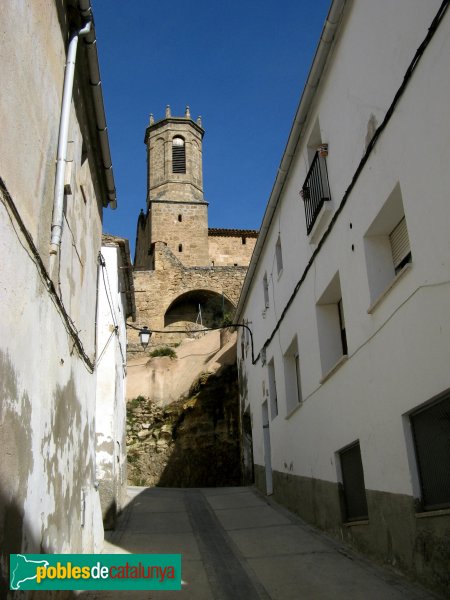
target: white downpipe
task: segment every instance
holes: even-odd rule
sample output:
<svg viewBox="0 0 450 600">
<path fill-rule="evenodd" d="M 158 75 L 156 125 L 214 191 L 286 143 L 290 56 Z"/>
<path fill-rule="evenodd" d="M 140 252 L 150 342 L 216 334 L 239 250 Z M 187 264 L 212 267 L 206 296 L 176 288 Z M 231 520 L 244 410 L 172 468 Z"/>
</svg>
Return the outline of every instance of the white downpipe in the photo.
<svg viewBox="0 0 450 600">
<path fill-rule="evenodd" d="M 64 179 L 67 154 L 68 137 L 70 114 L 75 68 L 77 48 L 79 37 L 90 32 L 91 28 L 91 20 L 81 29 L 73 33 L 69 43 L 65 70 L 63 92 L 59 133 L 57 155 L 57 161 L 54 194 L 54 201 L 51 232 L 50 255 L 56 255 L 60 246 L 62 234 L 63 211 L 64 197 Z"/>
</svg>

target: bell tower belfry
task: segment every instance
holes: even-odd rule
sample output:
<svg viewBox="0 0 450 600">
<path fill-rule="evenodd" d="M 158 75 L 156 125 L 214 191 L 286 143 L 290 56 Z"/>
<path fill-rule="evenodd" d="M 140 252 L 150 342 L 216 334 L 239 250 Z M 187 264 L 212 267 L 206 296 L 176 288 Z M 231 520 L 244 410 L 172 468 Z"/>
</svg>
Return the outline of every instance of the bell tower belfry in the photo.
<svg viewBox="0 0 450 600">
<path fill-rule="evenodd" d="M 194 122 L 187 106 L 184 118 L 172 116 L 169 105 L 162 120 L 155 121 L 152 114 L 145 135 L 145 143 L 147 147 L 147 214 L 144 237 L 149 256 L 156 242 L 164 242 L 178 260 L 185 266 L 209 266 L 208 235 L 208 205 L 203 196 L 202 155 L 202 141 L 204 133 L 200 117 Z M 147 262 L 144 258 L 141 247 L 139 252 L 143 262 Z M 141 245 L 139 238 L 140 232 L 138 225 L 138 236 L 137 247 Z"/>
</svg>

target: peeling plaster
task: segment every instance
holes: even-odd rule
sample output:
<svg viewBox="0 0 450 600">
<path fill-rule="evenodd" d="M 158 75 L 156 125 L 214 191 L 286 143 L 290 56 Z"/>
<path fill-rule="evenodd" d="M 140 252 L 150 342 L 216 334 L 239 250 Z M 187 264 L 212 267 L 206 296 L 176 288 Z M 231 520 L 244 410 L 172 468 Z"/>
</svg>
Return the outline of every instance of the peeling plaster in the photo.
<svg viewBox="0 0 450 600">
<path fill-rule="evenodd" d="M 7 573 L 9 566 L 9 554 L 20 552 L 26 533 L 24 529 L 24 506 L 28 490 L 28 480 L 34 465 L 33 455 L 31 449 L 31 432 L 28 425 L 31 421 L 31 401 L 26 393 L 20 393 L 15 370 L 8 355 L 0 350 L 0 438 L 2 442 L 3 458 L 0 469 L 0 513 L 1 517 L 0 526 L 1 572 Z"/>
</svg>

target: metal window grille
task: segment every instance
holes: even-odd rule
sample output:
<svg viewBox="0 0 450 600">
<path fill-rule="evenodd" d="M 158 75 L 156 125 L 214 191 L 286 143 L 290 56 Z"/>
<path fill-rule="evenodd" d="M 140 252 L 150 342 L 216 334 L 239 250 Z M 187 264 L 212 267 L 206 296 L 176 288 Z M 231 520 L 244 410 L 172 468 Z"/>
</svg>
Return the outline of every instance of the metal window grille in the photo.
<svg viewBox="0 0 450 600">
<path fill-rule="evenodd" d="M 186 160 L 185 143 L 182 137 L 175 137 L 172 142 L 172 172 L 177 173 L 186 174 Z"/>
<path fill-rule="evenodd" d="M 450 393 L 445 398 L 412 414 L 410 418 L 412 428 L 422 494 L 422 502 L 424 510 L 433 510 L 450 507 Z"/>
<path fill-rule="evenodd" d="M 326 159 L 316 152 L 302 188 L 301 193 L 304 202 L 307 232 L 309 234 L 325 201 L 330 201 L 330 195 Z"/>
<path fill-rule="evenodd" d="M 368 511 L 365 488 L 364 476 L 359 441 L 339 453 L 343 483 L 343 490 L 346 518 L 347 521 L 359 520 L 368 518 Z"/>
</svg>

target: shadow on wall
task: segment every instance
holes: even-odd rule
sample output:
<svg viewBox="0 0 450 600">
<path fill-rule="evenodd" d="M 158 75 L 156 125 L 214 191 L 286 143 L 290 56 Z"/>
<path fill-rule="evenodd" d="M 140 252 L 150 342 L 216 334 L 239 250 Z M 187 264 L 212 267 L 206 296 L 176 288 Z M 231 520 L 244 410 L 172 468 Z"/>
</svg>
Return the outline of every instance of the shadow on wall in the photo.
<svg viewBox="0 0 450 600">
<path fill-rule="evenodd" d="M 133 411 L 137 411 L 139 421 L 147 428 L 138 433 L 146 438 L 131 446 L 128 453 L 129 467 L 129 480 L 132 485 L 139 485 L 173 487 L 207 487 L 240 485 L 242 481 L 241 454 L 239 424 L 239 407 L 236 365 L 222 365 L 216 373 L 203 373 L 192 386 L 188 398 L 183 398 L 165 407 L 159 407 L 142 397 L 139 408 L 131 408 L 128 425 L 139 429 Z"/>
<path fill-rule="evenodd" d="M 222 368 L 215 374 L 197 380 L 192 387 L 188 404 L 175 423 L 172 433 L 174 445 L 168 461 L 157 485 L 165 487 L 210 487 L 241 485 L 240 451 L 236 368 L 227 366 Z"/>
<path fill-rule="evenodd" d="M 31 553 L 52 554 L 51 550 L 34 537 L 27 525 L 23 510 L 15 501 L 10 499 L 6 490 L 0 488 L 0 600 L 15 600 L 19 599 L 28 600 L 42 599 L 49 600 L 67 600 L 78 597 L 75 593 L 70 591 L 32 591 L 22 592 L 9 590 L 10 571 L 9 566 L 10 554 Z"/>
</svg>

